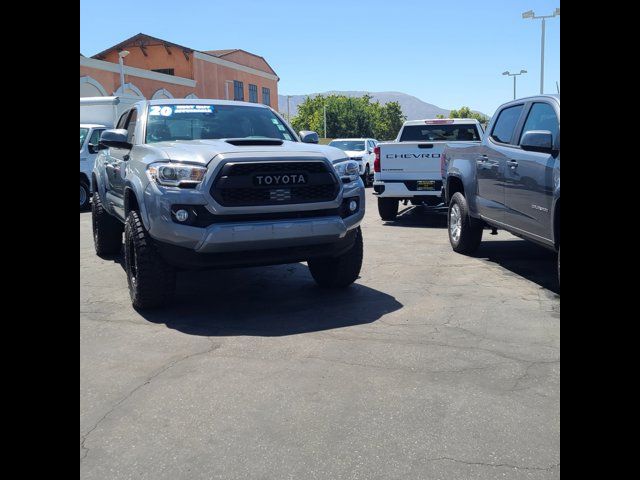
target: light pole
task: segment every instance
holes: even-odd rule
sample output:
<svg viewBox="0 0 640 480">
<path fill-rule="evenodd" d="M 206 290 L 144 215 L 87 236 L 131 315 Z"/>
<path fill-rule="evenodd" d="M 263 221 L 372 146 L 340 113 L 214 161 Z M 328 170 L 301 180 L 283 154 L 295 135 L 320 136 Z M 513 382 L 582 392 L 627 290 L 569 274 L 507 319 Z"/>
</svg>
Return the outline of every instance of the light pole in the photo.
<svg viewBox="0 0 640 480">
<path fill-rule="evenodd" d="M 124 68 L 124 57 L 126 57 L 130 52 L 126 50 L 123 50 L 118 53 L 118 57 L 120 68 L 120 78 L 122 94 L 124 94 L 125 85 Z"/>
<path fill-rule="evenodd" d="M 325 103 L 323 107 L 324 115 L 324 138 L 327 138 L 327 130 L 326 113 L 326 105 Z"/>
<path fill-rule="evenodd" d="M 541 47 L 541 66 L 540 89 L 540 94 L 543 94 L 544 78 L 544 56 L 545 34 L 545 22 L 547 18 L 552 18 L 560 15 L 560 9 L 561 8 L 557 7 L 552 15 L 540 16 L 536 16 L 533 10 L 522 13 L 522 19 L 542 19 Z"/>
<path fill-rule="evenodd" d="M 511 73 L 508 71 L 503 72 L 502 75 L 513 76 L 513 89 L 514 101 L 516 98 L 516 78 L 517 76 L 527 72 L 526 70 L 522 70 L 518 73 Z"/>
<path fill-rule="evenodd" d="M 287 120 L 290 124 L 290 99 L 291 95 L 287 95 Z"/>
</svg>

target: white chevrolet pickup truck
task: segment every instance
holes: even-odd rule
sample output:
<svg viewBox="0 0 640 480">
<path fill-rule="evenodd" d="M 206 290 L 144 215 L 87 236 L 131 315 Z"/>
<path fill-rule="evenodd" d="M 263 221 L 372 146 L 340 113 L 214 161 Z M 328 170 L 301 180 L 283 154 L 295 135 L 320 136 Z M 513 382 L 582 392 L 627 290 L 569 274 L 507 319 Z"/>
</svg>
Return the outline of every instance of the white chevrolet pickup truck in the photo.
<svg viewBox="0 0 640 480">
<path fill-rule="evenodd" d="M 432 119 L 407 121 L 402 126 L 395 141 L 379 143 L 375 149 L 374 174 L 374 193 L 378 198 L 378 208 L 380 216 L 384 221 L 392 221 L 396 219 L 400 201 L 411 202 L 415 205 L 426 205 L 431 207 L 444 206 L 443 183 L 444 174 L 441 156 L 446 144 L 460 141 L 481 143 L 483 132 L 480 124 L 476 119 L 463 118 L 461 119 Z"/>
</svg>

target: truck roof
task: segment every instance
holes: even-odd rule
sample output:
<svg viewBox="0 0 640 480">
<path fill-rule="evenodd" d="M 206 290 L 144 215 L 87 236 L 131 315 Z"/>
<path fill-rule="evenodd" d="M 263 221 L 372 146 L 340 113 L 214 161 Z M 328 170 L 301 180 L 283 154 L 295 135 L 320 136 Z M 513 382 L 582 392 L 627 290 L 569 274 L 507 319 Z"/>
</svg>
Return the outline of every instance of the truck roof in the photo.
<svg viewBox="0 0 640 480">
<path fill-rule="evenodd" d="M 441 119 L 435 118 L 433 119 L 426 119 L 405 121 L 403 126 L 422 125 L 428 122 L 436 124 L 440 123 L 445 124 L 474 124 L 479 123 L 478 120 L 471 118 L 453 118 Z"/>
<path fill-rule="evenodd" d="M 520 103 L 524 101 L 534 101 L 537 99 L 547 98 L 551 98 L 555 100 L 559 105 L 560 101 L 560 94 L 539 94 L 536 95 L 525 97 L 520 98 L 506 102 L 499 106 L 497 110 L 511 104 L 515 104 Z"/>
<path fill-rule="evenodd" d="M 146 102 L 150 105 L 205 105 L 214 103 L 220 105 L 238 105 L 265 108 L 269 109 L 270 106 L 262 104 L 249 102 L 214 99 L 177 99 L 174 98 L 170 99 L 142 100 Z"/>
</svg>

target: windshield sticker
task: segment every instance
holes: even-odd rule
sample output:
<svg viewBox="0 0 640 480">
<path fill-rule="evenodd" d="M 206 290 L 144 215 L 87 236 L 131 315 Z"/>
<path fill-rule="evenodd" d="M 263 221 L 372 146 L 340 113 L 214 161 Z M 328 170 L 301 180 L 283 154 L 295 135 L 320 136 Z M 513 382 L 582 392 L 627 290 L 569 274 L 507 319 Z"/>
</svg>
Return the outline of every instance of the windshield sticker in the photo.
<svg viewBox="0 0 640 480">
<path fill-rule="evenodd" d="M 174 110 L 174 114 L 185 113 L 213 113 L 214 107 L 213 105 L 176 105 Z"/>
<path fill-rule="evenodd" d="M 213 105 L 185 105 L 165 106 L 154 105 L 150 107 L 149 116 L 163 116 L 167 117 L 175 114 L 186 113 L 213 113 L 214 107 Z"/>
<path fill-rule="evenodd" d="M 271 122 L 277 125 L 279 123 L 278 120 L 279 119 L 274 118 L 270 119 L 273 121 Z"/>
<path fill-rule="evenodd" d="M 284 132 L 285 131 L 285 127 L 282 125 L 278 124 L 277 127 L 279 130 Z"/>
<path fill-rule="evenodd" d="M 283 135 L 286 140 L 292 140 L 291 136 L 288 133 L 284 133 Z"/>
<path fill-rule="evenodd" d="M 155 105 L 150 107 L 149 115 L 154 116 L 168 116 L 172 115 L 173 111 L 171 107 L 169 106 L 161 106 Z"/>
</svg>

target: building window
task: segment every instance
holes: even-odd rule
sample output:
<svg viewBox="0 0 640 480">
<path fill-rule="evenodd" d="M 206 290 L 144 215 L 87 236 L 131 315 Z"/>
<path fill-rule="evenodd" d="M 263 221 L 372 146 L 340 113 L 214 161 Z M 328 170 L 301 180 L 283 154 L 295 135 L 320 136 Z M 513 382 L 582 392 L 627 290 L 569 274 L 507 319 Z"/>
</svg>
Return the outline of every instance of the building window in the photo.
<svg viewBox="0 0 640 480">
<path fill-rule="evenodd" d="M 262 87 L 262 103 L 270 106 L 270 89 L 265 87 Z"/>
<path fill-rule="evenodd" d="M 252 84 L 249 84 L 249 102 L 256 103 L 258 103 L 258 93 L 257 86 Z"/>
<path fill-rule="evenodd" d="M 234 80 L 234 100 L 243 101 L 244 101 L 244 93 L 243 82 Z"/>
<path fill-rule="evenodd" d="M 172 68 L 168 68 L 166 69 L 152 69 L 152 71 L 159 73 L 170 75 L 175 75 L 174 73 L 174 69 Z"/>
</svg>

